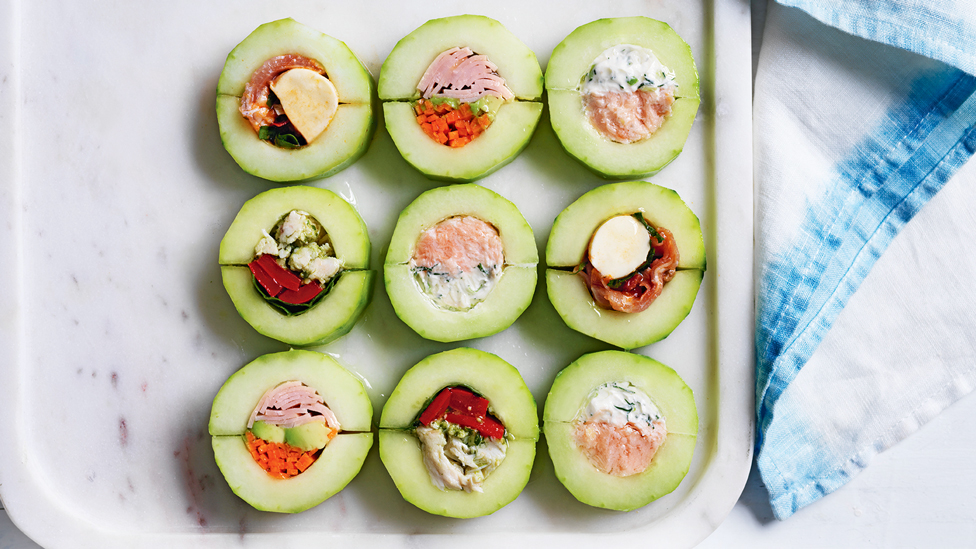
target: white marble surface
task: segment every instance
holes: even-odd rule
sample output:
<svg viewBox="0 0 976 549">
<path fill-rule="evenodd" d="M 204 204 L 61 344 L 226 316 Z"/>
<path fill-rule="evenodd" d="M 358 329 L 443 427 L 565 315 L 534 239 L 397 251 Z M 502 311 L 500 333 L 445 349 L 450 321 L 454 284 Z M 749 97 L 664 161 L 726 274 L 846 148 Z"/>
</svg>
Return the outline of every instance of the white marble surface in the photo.
<svg viewBox="0 0 976 549">
<path fill-rule="evenodd" d="M 260 23 L 289 15 L 347 42 L 375 75 L 396 40 L 435 14 L 459 13 L 454 3 L 436 0 L 419 11 L 397 2 L 370 17 L 355 3 L 252 2 L 90 5 L 0 1 L 4 24 L 14 28 L 1 45 L 4 75 L 4 126 L 0 143 L 12 161 L 0 166 L 5 180 L 19 183 L 2 187 L 4 252 L 15 259 L 0 270 L 0 280 L 18 291 L 0 298 L 6 321 L 0 344 L 12 367 L 0 370 L 0 392 L 12 406 L 13 419 L 0 428 L 14 448 L 0 459 L 0 481 L 12 513 L 31 534 L 49 544 L 130 546 L 148 531 L 154 544 L 238 545 L 240 534 L 272 534 L 277 540 L 328 539 L 328 532 L 370 532 L 404 544 L 412 540 L 393 534 L 497 532 L 522 534 L 521 543 L 576 539 L 633 528 L 687 546 L 715 527 L 733 504 L 748 471 L 751 448 L 751 267 L 747 245 L 722 245 L 725 226 L 750 226 L 748 127 L 749 120 L 747 27 L 740 24 L 749 7 L 743 0 L 722 0 L 714 13 L 698 2 L 622 0 L 611 5 L 586 3 L 556 13 L 543 3 L 495 2 L 485 13 L 502 21 L 547 63 L 549 51 L 574 27 L 597 18 L 641 13 L 667 20 L 691 45 L 707 80 L 717 46 L 729 62 L 715 70 L 729 85 L 707 98 L 682 155 L 653 181 L 676 189 L 702 219 L 710 256 L 709 273 L 691 314 L 669 339 L 641 350 L 676 368 L 695 391 L 702 420 L 695 462 L 680 489 L 639 512 L 618 515 L 591 509 L 565 497 L 541 445 L 533 480 L 516 502 L 488 518 L 459 522 L 428 516 L 402 501 L 373 451 L 360 475 L 343 492 L 317 508 L 293 517 L 257 513 L 232 495 L 215 467 L 206 426 L 211 399 L 225 379 L 245 362 L 286 346 L 258 335 L 237 315 L 221 285 L 215 259 L 218 241 L 243 202 L 270 185 L 242 172 L 221 147 L 214 117 L 214 88 L 226 53 Z M 481 182 L 516 203 L 534 229 L 541 250 L 555 214 L 599 181 L 563 153 L 544 117 L 527 150 L 513 163 Z M 407 167 L 382 129 L 368 152 L 355 166 L 316 184 L 335 191 L 357 206 L 369 227 L 375 265 L 380 265 L 398 212 L 432 183 Z M 425 342 L 397 320 L 381 286 L 364 318 L 348 336 L 322 348 L 363 378 L 377 411 L 404 370 L 426 355 L 452 346 Z M 529 311 L 507 332 L 467 344 L 496 353 L 519 368 L 540 404 L 557 371 L 583 353 L 608 347 L 564 328 L 539 285 Z M 0 540 L 11 547 L 26 541 L 6 525 Z M 350 543 L 379 539 L 353 535 Z"/>
</svg>

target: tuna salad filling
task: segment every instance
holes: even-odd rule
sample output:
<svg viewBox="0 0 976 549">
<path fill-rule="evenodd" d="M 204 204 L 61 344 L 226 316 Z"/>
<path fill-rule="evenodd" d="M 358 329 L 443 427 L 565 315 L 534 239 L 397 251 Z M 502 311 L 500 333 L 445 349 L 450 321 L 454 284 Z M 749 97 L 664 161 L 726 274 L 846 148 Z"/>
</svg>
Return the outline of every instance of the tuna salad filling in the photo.
<svg viewBox="0 0 976 549">
<path fill-rule="evenodd" d="M 604 51 L 594 61 L 589 72 L 583 77 L 580 90 L 582 95 L 583 108 L 595 129 L 607 138 L 620 143 L 630 143 L 639 141 L 653 134 L 663 125 L 670 114 L 677 86 L 674 73 L 660 62 L 651 50 L 632 45 L 617 45 Z"/>
<path fill-rule="evenodd" d="M 269 231 L 264 231 L 264 235 L 255 246 L 255 259 L 248 264 L 254 278 L 256 286 L 268 302 L 286 314 L 297 314 L 308 309 L 331 288 L 340 274 L 343 266 L 341 260 L 336 257 L 328 234 L 317 220 L 308 213 L 300 210 L 291 210 Z"/>
<path fill-rule="evenodd" d="M 666 439 L 667 431 L 665 421 L 660 411 L 645 393 L 628 381 L 619 381 L 604 384 L 592 391 L 574 421 L 573 440 L 594 467 L 607 474 L 624 477 L 640 473 L 647 469 L 656 453 Z"/>
<path fill-rule="evenodd" d="M 439 143 L 454 148 L 462 147 L 483 133 L 491 123 L 501 102 L 514 100 L 514 93 L 508 88 L 504 79 L 498 75 L 497 66 L 484 55 L 475 54 L 469 47 L 455 47 L 439 54 L 427 69 L 417 87 L 422 96 L 414 105 L 418 123 L 427 135 Z"/>
<path fill-rule="evenodd" d="M 662 227 L 655 228 L 644 218 L 642 213 L 638 212 L 632 215 L 617 216 L 607 221 L 596 230 L 590 241 L 586 256 L 575 271 L 581 275 L 595 302 L 601 307 L 627 313 L 645 311 L 663 291 L 665 284 L 674 278 L 679 259 L 679 253 L 671 232 Z"/>
<path fill-rule="evenodd" d="M 418 418 L 415 432 L 420 442 L 424 463 L 433 484 L 442 490 L 462 490 L 466 492 L 481 492 L 484 481 L 504 460 L 508 447 L 504 426 L 490 413 L 488 400 L 463 387 L 449 387 L 439 392 Z"/>
<path fill-rule="evenodd" d="M 270 389 L 262 396 L 249 419 L 245 435 L 248 448 L 255 462 L 271 476 L 284 479 L 296 476 L 308 469 L 320 455 L 322 449 L 340 432 L 340 425 L 336 417 L 313 388 L 295 380 L 284 382 Z"/>
<path fill-rule="evenodd" d="M 241 97 L 240 112 L 249 122 L 259 138 L 282 148 L 291 149 L 301 147 L 315 140 L 327 127 L 338 109 L 338 95 L 335 87 L 327 77 L 324 68 L 316 61 L 297 54 L 286 54 L 269 59 L 253 73 Z"/>
<path fill-rule="evenodd" d="M 490 224 L 472 216 L 451 216 L 421 233 L 409 264 L 410 270 L 420 290 L 439 308 L 455 311 L 467 311 L 486 299 L 501 276 L 504 264 L 503 246 L 497 230 Z"/>
</svg>

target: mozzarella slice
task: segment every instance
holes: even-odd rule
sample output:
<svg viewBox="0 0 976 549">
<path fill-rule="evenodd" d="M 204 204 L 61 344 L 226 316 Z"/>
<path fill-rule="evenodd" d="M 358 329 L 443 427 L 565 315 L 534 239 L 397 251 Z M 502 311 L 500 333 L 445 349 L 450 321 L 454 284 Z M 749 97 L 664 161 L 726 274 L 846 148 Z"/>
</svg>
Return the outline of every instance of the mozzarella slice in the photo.
<svg viewBox="0 0 976 549">
<path fill-rule="evenodd" d="M 610 219 L 602 224 L 596 231 L 591 239 L 589 247 L 589 258 L 592 265 L 604 275 L 615 279 L 624 277 L 634 272 L 639 266 L 645 262 L 650 251 L 650 236 L 646 228 L 636 219 L 630 215 L 621 215 Z"/>
<path fill-rule="evenodd" d="M 296 68 L 285 72 L 272 82 L 270 86 L 280 101 L 282 108 L 295 128 L 309 144 L 326 129 L 338 109 L 338 98 L 335 86 L 324 76 L 310 69 Z"/>
</svg>

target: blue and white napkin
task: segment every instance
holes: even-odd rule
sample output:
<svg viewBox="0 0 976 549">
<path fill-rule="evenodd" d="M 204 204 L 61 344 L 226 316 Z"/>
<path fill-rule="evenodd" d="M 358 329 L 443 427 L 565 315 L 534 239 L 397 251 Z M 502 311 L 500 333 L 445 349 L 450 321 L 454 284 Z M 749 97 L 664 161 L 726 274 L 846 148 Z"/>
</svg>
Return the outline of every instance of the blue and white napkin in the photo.
<svg viewBox="0 0 976 549">
<path fill-rule="evenodd" d="M 868 464 L 874 455 L 914 432 L 919 426 L 976 387 L 976 162 L 967 162 L 976 149 L 976 2 L 969 0 L 838 0 L 824 1 L 780 0 L 769 4 L 755 84 L 754 119 L 759 269 L 757 328 L 757 463 L 775 515 L 781 520 L 843 485 Z"/>
</svg>

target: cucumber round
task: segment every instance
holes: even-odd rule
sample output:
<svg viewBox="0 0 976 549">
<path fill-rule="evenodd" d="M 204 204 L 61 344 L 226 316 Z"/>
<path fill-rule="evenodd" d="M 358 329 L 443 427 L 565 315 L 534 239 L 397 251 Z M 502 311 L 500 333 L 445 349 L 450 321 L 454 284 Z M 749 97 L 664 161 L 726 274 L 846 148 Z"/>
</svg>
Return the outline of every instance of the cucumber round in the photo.
<svg viewBox="0 0 976 549">
<path fill-rule="evenodd" d="M 591 506 L 626 511 L 641 507 L 676 489 L 689 470 L 695 447 L 698 429 L 698 415 L 692 391 L 674 370 L 651 358 L 623 351 L 604 351 L 583 356 L 560 372 L 551 387 L 544 410 L 544 432 L 557 479 L 580 501 Z M 628 381 L 646 393 L 660 410 L 665 419 L 668 435 L 647 469 L 640 473 L 623 477 L 606 474 L 592 465 L 573 440 L 573 422 L 593 390 L 606 383 Z"/>
<path fill-rule="evenodd" d="M 361 381 L 329 356 L 309 351 L 293 350 L 285 352 L 265 355 L 248 364 L 229 378 L 214 398 L 209 427 L 216 462 L 233 492 L 258 510 L 289 513 L 301 512 L 324 501 L 344 488 L 359 472 L 373 441 L 371 431 L 372 407 Z M 317 459 L 306 471 L 290 479 L 271 478 L 254 460 L 247 449 L 245 434 L 249 417 L 262 395 L 281 382 L 298 380 L 315 389 L 340 421 L 341 431 L 325 448 Z"/>
<path fill-rule="evenodd" d="M 361 316 L 371 297 L 376 272 L 368 270 L 371 247 L 366 226 L 354 207 L 333 192 L 316 187 L 294 186 L 266 191 L 246 202 L 221 241 L 218 256 L 224 286 L 241 316 L 259 333 L 289 344 L 304 346 L 325 344 L 349 332 Z M 293 209 L 306 211 L 316 219 L 329 235 L 337 258 L 344 262 L 335 284 L 319 302 L 303 313 L 289 316 L 270 305 L 256 288 L 247 263 L 254 259 L 254 247 L 266 231 L 270 231 L 281 218 Z"/>
<path fill-rule="evenodd" d="M 491 335 L 509 327 L 530 304 L 536 286 L 538 254 L 532 229 L 514 204 L 491 190 L 472 184 L 436 188 L 422 194 L 400 214 L 385 261 L 384 272 L 386 289 L 397 315 L 421 336 L 435 341 L 448 342 Z M 505 263 L 502 276 L 486 299 L 467 311 L 453 311 L 440 308 L 421 292 L 408 265 L 420 235 L 425 230 L 450 217 L 467 214 L 493 225 L 498 231 L 503 244 Z"/>
<path fill-rule="evenodd" d="M 566 324 L 575 330 L 595 338 L 626 349 L 636 348 L 664 339 L 677 327 L 690 311 L 696 298 L 706 266 L 705 249 L 699 220 L 674 191 L 648 182 L 638 181 L 607 184 L 591 190 L 561 212 L 554 223 L 546 249 L 547 278 L 547 293 L 554 307 Z M 645 310 L 638 313 L 625 313 L 604 309 L 595 303 L 581 276 L 571 272 L 586 258 L 586 251 L 593 233 L 604 222 L 614 216 L 632 214 L 640 211 L 654 227 L 662 227 L 672 232 L 679 252 L 678 270 L 674 278 L 664 286 L 664 292 Z"/>
<path fill-rule="evenodd" d="M 483 16 L 461 15 L 428 21 L 399 41 L 382 65 L 378 86 L 379 97 L 384 103 L 384 116 L 387 129 L 398 149 L 407 162 L 430 178 L 453 182 L 470 182 L 486 176 L 510 162 L 526 147 L 537 125 L 542 111 L 543 75 L 535 54 L 499 22 Z M 468 46 L 476 53 L 488 56 L 517 98 L 500 106 L 491 125 L 478 137 L 464 146 L 454 149 L 436 142 L 425 134 L 416 120 L 412 103 L 421 97 L 417 85 L 430 64 L 439 54 L 451 48 Z"/>
<path fill-rule="evenodd" d="M 362 63 L 343 42 L 319 32 L 289 18 L 262 24 L 229 53 L 218 82 L 216 109 L 221 138 L 226 150 L 247 173 L 276 182 L 298 181 L 329 176 L 349 166 L 365 153 L 375 131 L 376 123 L 373 107 L 375 90 L 372 78 Z M 239 112 L 240 98 L 252 74 L 268 59 L 282 54 L 298 54 L 316 61 L 326 69 L 326 75 L 336 88 L 340 104 L 337 112 L 324 133 L 307 145 L 296 149 L 284 149 L 260 139 L 250 124 Z"/>
<path fill-rule="evenodd" d="M 459 348 L 429 356 L 407 371 L 390 396 L 380 417 L 379 444 L 380 457 L 404 499 L 429 513 L 458 518 L 469 518 L 490 514 L 513 501 L 527 484 L 534 460 L 539 431 L 536 405 L 518 370 L 497 356 L 471 348 Z M 491 413 L 507 428 L 508 448 L 505 459 L 486 479 L 481 493 L 438 489 L 431 481 L 423 461 L 420 443 L 413 431 L 416 418 L 441 388 L 464 385 L 489 400 Z"/>
<path fill-rule="evenodd" d="M 596 20 L 577 28 L 554 49 L 548 64 L 545 77 L 552 126 L 564 149 L 598 175 L 608 179 L 626 179 L 648 177 L 658 172 L 680 153 L 688 136 L 699 106 L 699 79 L 690 47 L 667 23 L 644 17 L 627 17 Z M 672 113 L 658 131 L 643 140 L 627 144 L 612 141 L 593 127 L 585 114 L 580 87 L 582 80 L 599 54 L 609 48 L 621 44 L 635 45 L 651 50 L 661 62 L 675 73 L 677 85 Z"/>
</svg>

